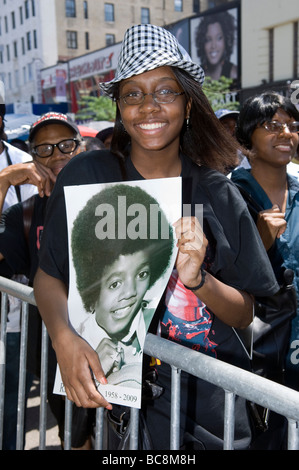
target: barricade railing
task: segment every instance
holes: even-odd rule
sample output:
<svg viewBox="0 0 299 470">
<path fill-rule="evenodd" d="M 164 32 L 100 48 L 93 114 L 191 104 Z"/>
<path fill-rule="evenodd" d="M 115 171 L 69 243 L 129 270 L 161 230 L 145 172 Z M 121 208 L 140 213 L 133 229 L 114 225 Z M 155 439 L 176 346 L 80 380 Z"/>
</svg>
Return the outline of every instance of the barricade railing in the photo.
<svg viewBox="0 0 299 470">
<path fill-rule="evenodd" d="M 179 450 L 180 410 L 180 373 L 184 371 L 224 390 L 225 394 L 224 413 L 224 450 L 232 450 L 234 438 L 235 397 L 239 396 L 286 417 L 288 424 L 288 435 L 287 446 L 289 450 L 299 450 L 299 393 L 291 389 L 224 362 L 151 334 L 147 334 L 144 349 L 145 353 L 169 364 L 172 370 L 171 405 L 170 450 Z M 23 447 L 25 428 L 25 387 L 28 320 L 28 304 L 36 305 L 32 288 L 0 276 L 0 289 L 2 293 L 1 314 L 0 358 L 0 449 L 2 449 L 4 408 L 5 358 L 7 310 L 7 296 L 11 295 L 22 300 L 20 365 L 19 373 L 17 437 L 17 449 L 22 451 Z M 47 406 L 47 367 L 48 335 L 44 323 L 42 329 L 40 392 L 39 446 L 40 450 L 46 449 Z M 138 436 L 139 410 L 132 407 L 130 421 L 130 449 L 138 450 Z M 94 441 L 94 449 L 103 449 L 103 436 L 104 410 L 100 408 L 96 410 L 96 423 Z M 65 420 L 64 449 L 69 450 L 71 446 L 72 403 L 66 399 Z"/>
</svg>

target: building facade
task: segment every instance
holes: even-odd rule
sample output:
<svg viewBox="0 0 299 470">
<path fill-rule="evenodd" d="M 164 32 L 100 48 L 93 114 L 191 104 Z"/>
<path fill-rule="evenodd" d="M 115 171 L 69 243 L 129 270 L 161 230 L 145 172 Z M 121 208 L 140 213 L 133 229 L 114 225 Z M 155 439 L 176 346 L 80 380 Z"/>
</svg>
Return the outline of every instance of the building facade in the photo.
<svg viewBox="0 0 299 470">
<path fill-rule="evenodd" d="M 69 101 L 76 112 L 77 102 L 81 95 L 98 93 L 98 81 L 108 80 L 113 77 L 121 41 L 125 30 L 133 24 L 149 22 L 167 27 L 177 36 L 194 60 L 198 61 L 195 45 L 195 28 L 203 19 L 226 9 L 232 11 L 236 21 L 235 43 L 232 61 L 237 67 L 237 88 L 241 102 L 249 95 L 271 87 L 285 94 L 292 93 L 291 85 L 298 81 L 299 73 L 298 55 L 299 41 L 299 19 L 298 0 L 119 0 L 115 1 L 91 0 L 0 0 L 0 78 L 5 84 L 6 103 L 57 103 Z"/>
<path fill-rule="evenodd" d="M 242 39 L 241 43 L 242 95 L 242 101 L 254 93 L 269 89 L 274 89 L 286 95 L 293 93 L 292 83 L 295 87 L 299 78 L 299 5 L 297 0 L 241 0 L 241 23 Z"/>
<path fill-rule="evenodd" d="M 151 22 L 158 25 L 163 25 L 174 22 L 191 15 L 199 10 L 200 2 L 192 0 L 119 0 L 115 1 L 93 0 L 0 0 L 0 79 L 5 83 L 6 100 L 11 103 L 24 100 L 38 103 L 42 99 L 40 73 L 42 69 L 109 46 L 121 41 L 125 30 L 133 24 Z"/>
</svg>

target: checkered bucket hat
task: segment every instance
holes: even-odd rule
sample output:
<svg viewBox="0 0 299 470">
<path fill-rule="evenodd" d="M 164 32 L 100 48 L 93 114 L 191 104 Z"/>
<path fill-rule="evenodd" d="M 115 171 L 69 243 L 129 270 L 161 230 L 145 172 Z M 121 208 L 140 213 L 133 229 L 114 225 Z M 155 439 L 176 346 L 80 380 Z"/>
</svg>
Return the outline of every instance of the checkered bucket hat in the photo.
<svg viewBox="0 0 299 470">
<path fill-rule="evenodd" d="M 100 88 L 107 94 L 112 97 L 112 88 L 114 84 L 128 78 L 162 66 L 174 66 L 182 69 L 189 73 L 194 79 L 202 85 L 204 81 L 204 70 L 197 64 L 195 64 L 187 53 L 172 34 L 164 28 L 149 24 L 134 25 L 126 31 L 123 41 L 114 80 L 100 83 Z"/>
</svg>

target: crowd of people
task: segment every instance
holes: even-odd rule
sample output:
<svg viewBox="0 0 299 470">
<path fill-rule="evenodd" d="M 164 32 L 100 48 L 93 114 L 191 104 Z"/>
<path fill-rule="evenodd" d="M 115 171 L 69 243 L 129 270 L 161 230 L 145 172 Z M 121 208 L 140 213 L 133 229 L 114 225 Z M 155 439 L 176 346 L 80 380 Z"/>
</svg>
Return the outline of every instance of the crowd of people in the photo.
<svg viewBox="0 0 299 470">
<path fill-rule="evenodd" d="M 127 182 L 182 177 L 182 203 L 191 206 L 191 214 L 178 220 L 174 228 L 177 245 L 177 257 L 169 281 L 148 330 L 165 338 L 299 390 L 298 370 L 291 360 L 293 342 L 299 339 L 299 314 L 295 297 L 299 290 L 299 244 L 298 231 L 299 185 L 296 159 L 298 155 L 299 110 L 288 99 L 275 92 L 266 92 L 248 99 L 238 111 L 221 110 L 215 114 L 202 89 L 205 71 L 186 54 L 169 31 L 153 25 L 137 25 L 128 29 L 124 37 L 115 76 L 111 81 L 100 83 L 101 90 L 117 102 L 115 126 L 106 133 L 110 140 L 106 143 L 103 133 L 98 148 L 91 147 L 95 142 L 85 143 L 75 123 L 62 114 L 48 113 L 33 124 L 29 136 L 29 153 L 7 160 L 0 171 L 0 195 L 2 211 L 0 226 L 0 274 L 7 276 L 22 276 L 34 289 L 37 306 L 31 310 L 29 319 L 28 382 L 39 373 L 39 344 L 41 317 L 45 323 L 51 340 L 49 348 L 49 402 L 59 426 L 59 435 L 63 446 L 64 400 L 51 392 L 58 362 L 67 397 L 74 402 L 73 436 L 72 447 L 90 449 L 96 407 L 104 407 L 109 419 L 116 421 L 123 407 L 111 404 L 96 388 L 94 379 L 107 385 L 106 348 L 93 349 L 70 325 L 68 311 L 69 268 L 70 254 L 64 188 L 68 186 Z M 182 371 L 181 390 L 180 450 L 219 450 L 223 448 L 224 419 L 223 415 L 224 391 Z M 239 450 L 262 449 L 277 450 L 286 448 L 286 424 L 284 419 L 254 406 L 241 397 L 236 397 L 234 449 Z M 161 392 L 142 401 L 141 411 L 153 449 L 166 450 L 170 448 L 171 376 L 170 366 L 143 356 L 143 375 L 151 374 L 153 385 Z M 78 244 L 86 260 L 91 259 L 92 277 L 83 280 L 82 296 L 94 309 L 103 329 L 110 321 L 103 317 L 103 277 L 110 278 L 110 267 L 103 266 L 103 256 L 94 254 L 94 229 L 82 235 L 80 229 L 91 222 L 81 213 Z M 10 428 L 4 423 L 8 449 L 15 447 L 16 399 L 13 394 L 5 399 L 11 402 Z M 290 307 L 283 317 L 279 309 L 268 314 L 268 300 L 279 302 L 280 295 L 290 283 L 295 289 L 288 289 Z M 131 266 L 124 281 L 113 280 L 113 289 L 126 289 L 132 306 L 137 301 L 137 288 L 131 278 L 130 293 L 127 284 Z M 237 333 L 253 325 L 253 354 L 247 353 Z M 5 141 L 3 121 L 6 109 L 2 104 L 0 121 L 2 133 L 0 155 L 13 154 L 13 146 Z M 138 280 L 149 278 L 143 286 L 151 284 L 153 274 L 149 266 L 138 271 Z M 196 217 L 195 207 L 201 203 L 203 207 L 202 225 Z M 120 262 L 124 254 L 113 248 L 113 264 Z M 21 188 L 21 198 L 7 200 L 10 192 L 17 198 L 17 188 Z M 255 420 L 257 411 L 265 428 L 257 427 Z M 24 228 L 29 206 L 30 218 L 28 234 Z M 19 324 L 20 306 L 16 306 L 15 322 Z M 89 289 L 96 286 L 93 302 Z M 261 328 L 267 317 L 269 328 Z M 18 380 L 15 365 L 12 379 Z M 98 271 L 102 277 L 93 278 Z"/>
</svg>

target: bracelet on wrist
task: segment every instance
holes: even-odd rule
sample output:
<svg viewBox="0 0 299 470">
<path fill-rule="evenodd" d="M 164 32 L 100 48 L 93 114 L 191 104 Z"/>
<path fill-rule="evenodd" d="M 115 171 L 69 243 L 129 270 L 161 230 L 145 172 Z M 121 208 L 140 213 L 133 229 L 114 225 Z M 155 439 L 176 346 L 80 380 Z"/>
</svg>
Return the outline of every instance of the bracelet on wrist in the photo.
<svg viewBox="0 0 299 470">
<path fill-rule="evenodd" d="M 188 286 L 184 284 L 184 287 L 189 290 L 194 291 L 196 291 L 200 289 L 204 284 L 205 283 L 206 271 L 202 270 L 204 269 L 202 268 L 200 269 L 202 278 L 200 282 L 197 286 L 191 287 Z"/>
</svg>

